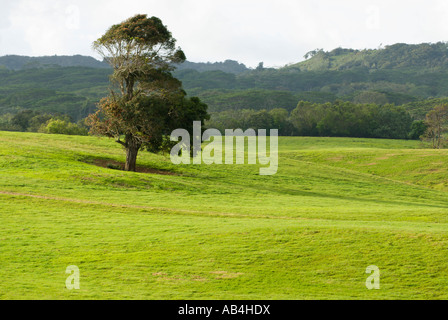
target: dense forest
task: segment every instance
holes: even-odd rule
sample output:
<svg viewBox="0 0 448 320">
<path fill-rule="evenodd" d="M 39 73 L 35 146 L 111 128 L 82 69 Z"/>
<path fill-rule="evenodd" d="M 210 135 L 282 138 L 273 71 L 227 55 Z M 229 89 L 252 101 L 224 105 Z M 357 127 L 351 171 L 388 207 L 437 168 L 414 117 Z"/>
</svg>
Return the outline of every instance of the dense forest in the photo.
<svg viewBox="0 0 448 320">
<path fill-rule="evenodd" d="M 264 127 L 277 126 L 283 135 L 326 135 L 405 138 L 416 136 L 411 132 L 413 122 L 424 120 L 427 113 L 440 103 L 448 103 L 448 43 L 440 42 L 433 44 L 421 44 L 417 45 L 397 44 L 376 49 L 360 50 L 338 48 L 329 52 L 318 49 L 306 53 L 304 61 L 276 69 L 264 67 L 262 61 L 256 69 L 247 68 L 244 64 L 231 60 L 212 63 L 186 62 L 179 66 L 174 73 L 190 96 L 197 96 L 207 104 L 212 117 L 208 125 L 221 129 L 225 127 Z M 14 56 L 0 57 L 0 130 L 34 130 L 48 124 L 49 119 L 76 122 L 82 127 L 82 120 L 96 108 L 96 102 L 108 93 L 110 70 L 105 63 L 92 58 L 79 56 L 30 57 Z M 384 129 L 386 119 L 396 119 L 404 129 L 396 131 Z M 313 114 L 313 126 L 303 126 L 298 120 L 304 113 Z M 347 121 L 356 121 L 356 126 L 347 126 Z M 16 124 L 25 117 L 30 121 Z"/>
</svg>

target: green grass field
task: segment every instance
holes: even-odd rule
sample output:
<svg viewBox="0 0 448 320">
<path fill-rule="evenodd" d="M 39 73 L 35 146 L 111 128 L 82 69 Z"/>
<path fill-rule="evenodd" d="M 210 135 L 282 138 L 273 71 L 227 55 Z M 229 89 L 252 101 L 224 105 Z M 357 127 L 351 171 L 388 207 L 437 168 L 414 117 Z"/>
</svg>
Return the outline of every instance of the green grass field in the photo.
<svg viewBox="0 0 448 320">
<path fill-rule="evenodd" d="M 156 169 L 159 173 L 133 173 L 95 166 L 124 160 L 124 151 L 112 140 L 87 137 L 0 132 L 0 299 L 319 299 L 448 299 L 448 150 L 424 149 L 420 142 L 410 141 L 338 138 L 279 138 L 279 170 L 275 176 L 260 176 L 256 165 L 172 165 L 168 157 L 141 152 L 137 163 L 149 171 Z M 367 278 L 366 267 L 377 265 L 381 273 L 379 290 L 367 290 L 365 283 Z M 77 265 L 80 271 L 80 290 L 66 289 L 66 267 Z"/>
</svg>

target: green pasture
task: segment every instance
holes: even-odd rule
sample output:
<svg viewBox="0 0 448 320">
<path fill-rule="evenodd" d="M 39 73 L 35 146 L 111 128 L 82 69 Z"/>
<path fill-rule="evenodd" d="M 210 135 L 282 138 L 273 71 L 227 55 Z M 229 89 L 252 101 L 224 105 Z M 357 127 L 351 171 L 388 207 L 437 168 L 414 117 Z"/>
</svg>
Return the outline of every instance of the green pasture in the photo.
<svg viewBox="0 0 448 320">
<path fill-rule="evenodd" d="M 106 138 L 0 132 L 0 299 L 344 299 L 448 299 L 448 150 L 431 150 L 417 141 L 331 138 L 279 137 L 279 172 L 272 176 L 259 176 L 259 165 L 173 165 L 167 155 L 156 155 L 145 152 L 139 153 L 138 164 L 142 172 L 127 172 L 111 169 L 106 165 L 125 161 L 121 146 Z M 80 271 L 80 290 L 66 289 L 66 267 L 77 265 Z M 376 265 L 380 270 L 380 290 L 366 289 L 366 267 Z"/>
</svg>

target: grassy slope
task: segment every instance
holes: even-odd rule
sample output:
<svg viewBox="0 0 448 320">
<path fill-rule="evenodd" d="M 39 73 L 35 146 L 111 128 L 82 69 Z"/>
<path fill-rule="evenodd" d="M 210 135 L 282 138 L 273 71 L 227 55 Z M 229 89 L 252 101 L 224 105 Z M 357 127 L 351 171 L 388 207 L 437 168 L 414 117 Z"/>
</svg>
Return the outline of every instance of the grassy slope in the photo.
<svg viewBox="0 0 448 320">
<path fill-rule="evenodd" d="M 139 164 L 178 173 L 174 176 L 124 172 L 98 167 L 91 164 L 97 157 L 123 161 L 125 153 L 109 139 L 0 132 L 0 279 L 0 299 L 7 299 L 254 299 L 405 299 L 448 299 L 448 263 L 446 259 L 448 240 L 448 210 L 447 150 L 422 149 L 419 142 L 411 141 L 323 138 L 280 138 L 279 173 L 273 176 L 259 176 L 257 166 L 173 166 L 166 157 L 140 153 Z M 81 273 L 81 291 L 68 291 L 65 287 L 65 267 L 77 264 Z M 365 268 L 375 264 L 381 269 L 381 290 L 367 290 Z"/>
</svg>

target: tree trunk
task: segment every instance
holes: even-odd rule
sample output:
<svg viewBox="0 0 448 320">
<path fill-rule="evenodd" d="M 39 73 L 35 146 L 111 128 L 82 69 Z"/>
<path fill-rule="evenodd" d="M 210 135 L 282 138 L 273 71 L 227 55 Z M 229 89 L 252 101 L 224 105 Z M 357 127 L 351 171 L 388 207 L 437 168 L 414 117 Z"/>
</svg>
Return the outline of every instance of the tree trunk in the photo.
<svg viewBox="0 0 448 320">
<path fill-rule="evenodd" d="M 126 148 L 126 156 L 125 171 L 136 171 L 136 162 L 139 149 L 140 148 L 134 147 L 136 146 L 133 146 Z"/>
<path fill-rule="evenodd" d="M 136 168 L 137 161 L 137 157 L 138 151 L 140 148 L 140 146 L 138 145 L 130 144 L 126 149 L 126 163 L 124 167 L 124 170 L 127 171 L 136 171 L 137 167 Z"/>
</svg>

